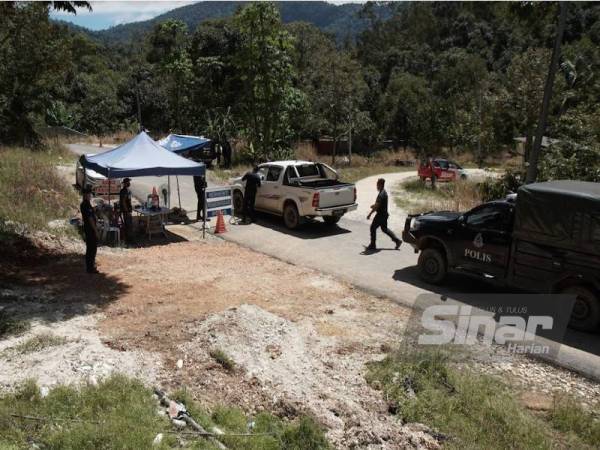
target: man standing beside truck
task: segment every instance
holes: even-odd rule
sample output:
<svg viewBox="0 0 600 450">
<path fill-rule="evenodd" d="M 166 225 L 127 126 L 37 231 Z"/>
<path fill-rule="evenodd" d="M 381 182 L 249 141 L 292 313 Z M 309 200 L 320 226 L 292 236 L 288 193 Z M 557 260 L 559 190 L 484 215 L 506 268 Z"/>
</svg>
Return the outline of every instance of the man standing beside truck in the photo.
<svg viewBox="0 0 600 450">
<path fill-rule="evenodd" d="M 255 209 L 254 209 L 257 190 L 261 185 L 260 175 L 258 173 L 259 169 L 256 165 L 251 172 L 249 171 L 242 177 L 242 181 L 245 182 L 243 217 L 242 221 L 247 224 L 247 218 L 251 222 L 255 221 Z"/>
<path fill-rule="evenodd" d="M 370 220 L 372 214 L 376 213 L 370 228 L 370 243 L 366 250 L 376 250 L 376 234 L 377 228 L 381 227 L 382 231 L 389 236 L 396 245 L 395 249 L 399 248 L 402 242 L 392 231 L 387 228 L 387 223 L 389 215 L 388 210 L 388 196 L 385 190 L 385 180 L 381 178 L 377 180 L 377 189 L 379 192 L 375 203 L 371 207 L 371 212 L 367 215 L 367 220 Z"/>
</svg>

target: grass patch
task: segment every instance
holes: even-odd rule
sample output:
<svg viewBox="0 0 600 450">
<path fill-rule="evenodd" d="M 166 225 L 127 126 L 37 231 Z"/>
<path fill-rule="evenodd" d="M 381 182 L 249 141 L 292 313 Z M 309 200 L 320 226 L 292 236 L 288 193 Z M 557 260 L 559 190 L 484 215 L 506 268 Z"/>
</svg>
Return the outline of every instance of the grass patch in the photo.
<svg viewBox="0 0 600 450">
<path fill-rule="evenodd" d="M 371 176 L 380 174 L 401 172 L 414 171 L 415 167 L 404 167 L 391 165 L 387 165 L 380 163 L 376 164 L 369 164 L 362 166 L 353 166 L 343 167 L 336 169 L 338 172 L 340 180 L 347 182 L 354 183 L 360 180 Z"/>
<path fill-rule="evenodd" d="M 243 176 L 246 172 L 252 169 L 252 166 L 242 165 L 235 165 L 229 169 L 225 169 L 215 166 L 211 170 L 207 172 L 209 178 L 213 179 L 217 182 L 224 183 L 228 183 L 231 178 L 235 178 Z"/>
<path fill-rule="evenodd" d="M 42 333 L 32 337 L 21 343 L 15 346 L 5 350 L 15 352 L 19 354 L 24 354 L 38 352 L 51 347 L 63 345 L 68 342 L 66 338 L 49 333 Z"/>
<path fill-rule="evenodd" d="M 1 310 L 0 313 L 0 338 L 4 338 L 11 335 L 19 335 L 29 330 L 30 328 L 30 322 L 25 320 L 16 318 L 10 315 L 5 311 Z"/>
<path fill-rule="evenodd" d="M 458 180 L 454 182 L 441 183 L 437 183 L 435 189 L 431 187 L 431 183 L 426 183 L 417 178 L 413 178 L 405 181 L 396 186 L 393 192 L 394 200 L 397 206 L 405 210 L 410 214 L 433 210 L 458 211 L 466 211 L 482 203 L 482 199 L 479 184 L 468 180 Z"/>
<path fill-rule="evenodd" d="M 354 183 L 364 178 L 378 174 L 391 173 L 415 170 L 415 167 L 402 167 L 380 163 L 367 163 L 363 165 L 344 166 L 335 168 L 339 175 L 339 179 L 345 182 Z M 215 168 L 210 171 L 211 176 L 218 182 L 229 182 L 230 179 L 242 176 L 249 170 L 251 170 L 251 166 L 235 166 L 227 170 L 219 168 Z"/>
<path fill-rule="evenodd" d="M 235 372 L 235 363 L 225 352 L 220 349 L 214 349 L 209 352 L 210 356 L 226 370 L 229 372 Z"/>
<path fill-rule="evenodd" d="M 47 230 L 49 221 L 68 217 L 78 205 L 78 198 L 75 192 L 61 177 L 55 167 L 60 158 L 66 157 L 64 148 L 59 147 L 46 151 L 35 151 L 19 148 L 10 148 L 0 147 L 0 227 L 6 232 L 21 231 L 22 227 L 33 230 Z"/>
<path fill-rule="evenodd" d="M 62 386 L 52 389 L 47 397 L 41 398 L 38 386 L 32 381 L 25 383 L 17 392 L 0 397 L 0 448 L 30 448 L 34 443 L 41 448 L 82 450 L 109 449 L 136 449 L 158 448 L 210 449 L 217 448 L 208 440 L 191 435 L 186 428 L 178 437 L 176 431 L 166 418 L 157 414 L 157 403 L 149 389 L 139 382 L 120 375 L 114 375 L 95 386 L 87 385 L 79 389 Z M 268 413 L 261 413 L 254 417 L 247 417 L 240 409 L 223 407 L 217 408 L 212 415 L 201 408 L 191 397 L 188 391 L 184 389 L 173 394 L 172 398 L 185 404 L 189 412 L 205 429 L 215 432 L 215 426 L 225 435 L 219 438 L 229 449 L 274 449 L 325 449 L 329 448 L 322 429 L 312 418 L 304 416 L 293 422 L 286 422 Z M 162 442 L 157 446 L 151 445 L 157 433 L 164 433 Z M 28 420 L 10 415 L 35 416 L 45 420 Z M 226 436 L 233 433 L 250 433 L 252 436 Z"/>
<path fill-rule="evenodd" d="M 509 448 L 592 448 L 597 442 L 598 423 L 590 422 L 589 414 L 582 417 L 571 408 L 568 413 L 555 411 L 548 417 L 536 416 L 525 408 L 517 399 L 511 387 L 494 377 L 479 374 L 471 370 L 459 369 L 450 361 L 448 352 L 437 349 L 428 351 L 402 350 L 390 355 L 382 361 L 370 364 L 367 379 L 373 386 L 380 387 L 387 398 L 391 399 L 398 416 L 404 421 L 423 423 L 448 436 L 445 447 L 453 449 L 468 448 L 502 449 Z"/>
<path fill-rule="evenodd" d="M 600 405 L 596 405 L 596 416 L 585 410 L 570 398 L 557 398 L 554 403 L 554 409 L 551 411 L 549 419 L 553 427 L 561 432 L 569 435 L 571 439 L 579 439 L 592 447 L 599 445 L 600 441 Z"/>
<path fill-rule="evenodd" d="M 0 398 L 0 448 L 4 445 L 12 445 L 22 448 L 30 448 L 34 442 L 42 448 L 67 449 L 84 449 L 113 448 L 128 449 L 151 448 L 152 442 L 158 431 L 168 429 L 168 422 L 156 414 L 156 402 L 153 398 L 150 391 L 139 382 L 120 376 L 114 376 L 95 386 L 85 386 L 80 389 L 63 386 L 55 388 L 44 398 L 40 397 L 39 389 L 34 382 L 28 382 L 17 392 Z M 10 416 L 10 414 L 40 417 L 48 420 L 28 420 Z M 161 448 L 168 448 L 166 443 Z"/>
</svg>

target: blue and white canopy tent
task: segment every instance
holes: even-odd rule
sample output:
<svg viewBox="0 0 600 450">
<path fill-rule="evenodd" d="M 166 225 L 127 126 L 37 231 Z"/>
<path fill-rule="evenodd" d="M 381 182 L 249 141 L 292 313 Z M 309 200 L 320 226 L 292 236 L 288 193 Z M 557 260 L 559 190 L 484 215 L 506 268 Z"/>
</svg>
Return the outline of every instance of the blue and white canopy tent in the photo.
<svg viewBox="0 0 600 450">
<path fill-rule="evenodd" d="M 106 152 L 93 155 L 86 155 L 82 160 L 83 169 L 91 169 L 109 178 L 119 178 L 123 177 L 179 175 L 198 176 L 205 175 L 205 165 L 184 158 L 164 148 L 144 132 L 140 132 L 136 137 L 124 144 Z"/>
<path fill-rule="evenodd" d="M 170 134 L 163 139 L 157 141 L 159 145 L 174 153 L 192 152 L 203 149 L 208 146 L 213 142 L 207 138 L 195 136 L 172 134 Z"/>
</svg>

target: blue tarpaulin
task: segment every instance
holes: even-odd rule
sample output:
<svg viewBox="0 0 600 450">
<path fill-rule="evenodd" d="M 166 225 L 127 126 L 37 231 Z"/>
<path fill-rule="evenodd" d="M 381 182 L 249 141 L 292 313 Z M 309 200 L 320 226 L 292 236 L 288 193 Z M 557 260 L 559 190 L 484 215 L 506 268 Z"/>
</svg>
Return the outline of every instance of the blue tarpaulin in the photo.
<svg viewBox="0 0 600 450">
<path fill-rule="evenodd" d="M 184 158 L 164 148 L 148 136 L 145 132 L 142 132 L 128 142 L 112 150 L 98 154 L 85 156 L 82 161 L 85 168 L 93 170 L 109 178 L 115 178 L 145 176 L 183 175 L 197 176 L 205 174 L 205 165 Z"/>
<path fill-rule="evenodd" d="M 169 134 L 166 138 L 159 140 L 158 144 L 174 153 L 180 153 L 188 151 L 194 151 L 202 149 L 211 144 L 211 140 L 203 137 L 185 135 Z"/>
</svg>

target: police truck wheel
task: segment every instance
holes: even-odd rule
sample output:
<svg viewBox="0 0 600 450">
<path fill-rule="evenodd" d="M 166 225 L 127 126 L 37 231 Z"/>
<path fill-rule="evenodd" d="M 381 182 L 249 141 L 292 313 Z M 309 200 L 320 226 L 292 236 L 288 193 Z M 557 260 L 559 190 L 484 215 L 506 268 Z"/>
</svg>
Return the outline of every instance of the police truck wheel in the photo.
<svg viewBox="0 0 600 450">
<path fill-rule="evenodd" d="M 238 190 L 236 190 L 233 195 L 233 202 L 234 214 L 239 215 L 241 215 L 243 211 L 243 194 Z"/>
<path fill-rule="evenodd" d="M 324 216 L 323 218 L 325 223 L 328 225 L 334 225 L 338 223 L 341 217 L 339 216 Z"/>
<path fill-rule="evenodd" d="M 419 276 L 425 281 L 432 284 L 438 284 L 442 283 L 446 276 L 447 272 L 447 267 L 444 255 L 436 248 L 427 248 L 421 252 L 418 260 Z"/>
<path fill-rule="evenodd" d="M 300 219 L 298 211 L 295 205 L 291 203 L 289 203 L 284 207 L 283 216 L 285 226 L 289 229 L 294 229 L 298 227 L 300 223 Z"/>
<path fill-rule="evenodd" d="M 569 324 L 571 328 L 584 331 L 592 331 L 596 329 L 600 326 L 600 299 L 595 292 L 583 286 L 571 286 L 564 289 L 561 293 L 570 294 L 574 294 L 576 298 Z"/>
</svg>

